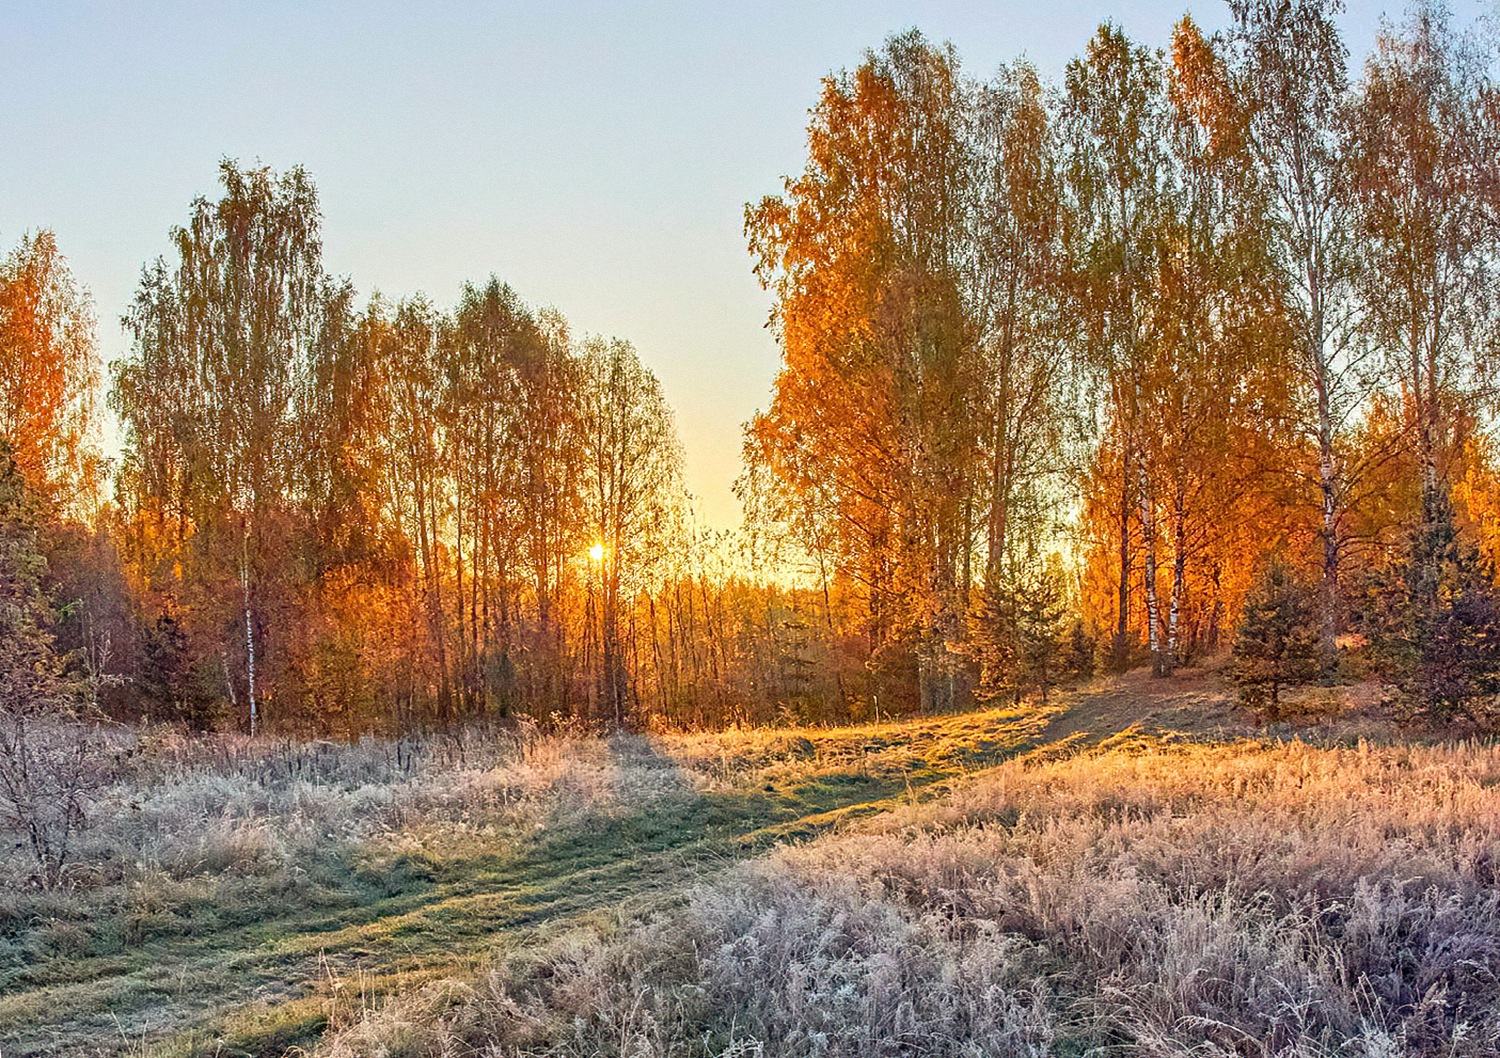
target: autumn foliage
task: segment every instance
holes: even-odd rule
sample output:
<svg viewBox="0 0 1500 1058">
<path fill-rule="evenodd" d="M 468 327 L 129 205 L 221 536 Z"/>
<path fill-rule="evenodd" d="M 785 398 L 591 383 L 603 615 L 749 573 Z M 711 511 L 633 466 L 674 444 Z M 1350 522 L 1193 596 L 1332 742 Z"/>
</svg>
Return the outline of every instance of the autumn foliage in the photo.
<svg viewBox="0 0 1500 1058">
<path fill-rule="evenodd" d="M 0 429 L 42 517 L 56 646 L 119 716 L 192 725 L 343 735 L 450 725 L 519 713 L 614 726 L 834 720 L 951 709 L 991 697 L 1043 694 L 1060 678 L 1147 663 L 1160 675 L 1236 644 L 1242 659 L 1300 679 L 1339 680 L 1355 630 L 1394 687 L 1426 686 L 1408 668 L 1442 645 L 1381 642 L 1437 625 L 1400 609 L 1417 584 L 1446 584 L 1458 554 L 1467 598 L 1483 600 L 1500 545 L 1500 475 L 1490 434 L 1500 313 L 1500 106 L 1485 53 L 1423 4 L 1351 75 L 1332 0 L 1231 0 L 1232 27 L 1209 37 L 1185 17 L 1160 49 L 1104 24 L 1053 86 L 1023 61 L 977 79 L 951 48 L 906 31 L 824 81 L 809 117 L 806 167 L 745 212 L 745 234 L 784 357 L 768 405 L 744 427 L 743 531 L 714 534 L 695 524 L 672 413 L 657 379 L 624 340 L 574 334 L 559 311 L 532 306 L 496 278 L 463 285 L 452 302 L 367 295 L 324 269 L 318 193 L 307 172 L 223 162 L 218 195 L 193 200 L 164 257 L 145 266 L 124 321 L 130 351 L 103 371 L 89 302 L 46 230 L 25 236 L 0 264 Z M 1293 662 L 1245 631 L 1277 624 L 1294 609 Z M 106 474 L 98 417 L 107 398 L 122 444 Z M 1444 632 L 1458 654 L 1489 641 L 1489 629 Z"/>
<path fill-rule="evenodd" d="M 747 427 L 745 490 L 854 601 L 849 618 L 868 646 L 868 692 L 913 709 L 939 708 L 971 691 L 986 664 L 972 662 L 997 603 L 1054 561 L 1073 571 L 1072 605 L 1114 669 L 1148 662 L 1159 675 L 1228 645 L 1271 555 L 1312 586 L 1316 664 L 1298 662 L 1299 678 L 1338 679 L 1340 639 L 1367 600 L 1366 586 L 1413 527 L 1432 521 L 1454 495 L 1460 532 L 1488 539 L 1490 465 L 1484 443 L 1496 338 L 1497 106 L 1481 51 L 1452 32 L 1440 10 L 1419 5 L 1404 26 L 1385 30 L 1360 79 L 1350 80 L 1333 2 L 1240 3 L 1228 31 L 1208 38 L 1186 17 L 1161 51 L 1104 24 L 1050 93 L 1023 63 L 984 81 L 964 75 L 954 53 L 912 32 L 892 39 L 855 71 L 828 78 L 809 127 L 807 169 L 746 213 L 747 231 L 786 355 L 770 408 Z"/>
</svg>

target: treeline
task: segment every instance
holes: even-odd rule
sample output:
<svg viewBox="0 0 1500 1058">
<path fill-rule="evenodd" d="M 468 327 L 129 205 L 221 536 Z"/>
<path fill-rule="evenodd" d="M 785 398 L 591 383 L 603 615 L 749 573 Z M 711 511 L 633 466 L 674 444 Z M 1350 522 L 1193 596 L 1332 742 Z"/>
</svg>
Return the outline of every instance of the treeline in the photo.
<svg viewBox="0 0 1500 1058">
<path fill-rule="evenodd" d="M 692 526 L 681 478 L 681 448 L 660 385 L 626 341 L 573 335 L 558 312 L 533 310 L 496 279 L 465 286 L 451 310 L 420 296 L 358 304 L 352 283 L 322 269 L 317 194 L 307 174 L 222 164 L 222 196 L 194 201 L 187 222 L 171 232 L 172 256 L 147 265 L 125 320 L 131 352 L 109 369 L 108 396 L 124 437 L 109 503 L 103 503 L 94 398 L 99 384 L 90 308 L 46 233 L 26 239 L 8 258 L 1 286 L 8 337 L 23 354 L 7 358 L 10 460 L 44 515 L 33 558 L 45 561 L 52 613 L 35 617 L 76 668 L 110 675 L 96 705 L 124 718 L 306 734 L 404 730 L 526 712 L 548 721 L 716 723 L 766 717 L 808 687 L 815 664 L 794 597 L 775 585 L 753 585 L 731 567 L 731 544 Z"/>
<path fill-rule="evenodd" d="M 532 308 L 496 279 L 463 287 L 455 303 L 369 297 L 322 267 L 318 199 L 308 174 L 222 164 L 220 197 L 194 201 L 167 257 L 146 266 L 125 321 L 131 350 L 101 378 L 89 305 L 46 232 L 24 239 L 0 267 L 0 426 L 39 529 L 33 536 L 52 612 L 35 618 L 104 708 L 126 718 L 340 736 L 519 713 L 616 725 L 845 720 L 1041 693 L 1068 675 L 1148 663 L 1159 675 L 1234 644 L 1237 676 L 1273 709 L 1282 683 L 1376 672 L 1434 717 L 1484 719 L 1500 683 L 1500 606 L 1494 605 L 1500 478 L 1491 435 L 1500 334 L 1500 110 L 1491 55 L 1455 32 L 1438 6 L 1418 4 L 1351 76 L 1334 0 L 1231 0 L 1232 28 L 1207 37 L 1186 17 L 1158 51 L 1105 24 L 1054 86 L 1022 62 L 981 80 L 913 30 L 824 82 L 810 121 L 806 169 L 746 212 L 746 233 L 785 359 L 768 408 L 745 427 L 744 532 L 715 535 L 694 527 L 672 415 L 657 381 L 624 341 L 573 335 L 560 313 Z M 123 453 L 107 475 L 96 433 L 102 392 L 123 430 Z"/>
<path fill-rule="evenodd" d="M 305 172 L 244 171 L 225 163 L 221 200 L 195 202 L 189 223 L 173 233 L 177 259 L 148 267 L 126 321 L 134 340 L 131 356 L 115 366 L 111 399 L 128 439 L 116 487 L 121 523 L 115 538 L 143 611 L 156 616 L 145 642 L 147 697 L 208 725 L 225 703 L 253 729 L 261 713 L 283 728 L 356 730 L 381 721 L 405 727 L 543 703 L 621 722 L 632 708 L 625 681 L 620 604 L 654 583 L 680 493 L 680 449 L 660 387 L 625 342 L 571 338 L 561 316 L 534 312 L 497 281 L 465 287 L 449 312 L 420 295 L 391 304 L 377 296 L 357 309 L 352 285 L 321 270 L 316 194 Z"/>
<path fill-rule="evenodd" d="M 1247 681 L 1270 668 L 1328 680 L 1376 661 L 1379 673 L 1444 715 L 1488 707 L 1499 685 L 1489 608 L 1497 525 L 1493 446 L 1500 234 L 1500 97 L 1492 80 L 1494 55 L 1454 31 L 1438 4 L 1418 4 L 1399 27 L 1387 26 L 1353 79 L 1332 0 L 1231 0 L 1231 29 L 1208 37 L 1186 16 L 1160 52 L 1105 24 L 1052 87 L 1022 62 L 985 81 L 965 75 L 954 52 L 912 32 L 892 39 L 855 70 L 826 79 L 809 128 L 807 169 L 746 213 L 746 228 L 786 357 L 771 406 L 747 428 L 745 493 L 766 520 L 784 526 L 819 573 L 853 591 L 881 699 L 928 709 L 1012 689 L 1028 669 L 1042 678 L 1073 648 L 1053 597 L 1069 600 L 1101 660 L 1116 669 L 1147 662 L 1160 674 L 1229 644 L 1246 608 L 1278 606 L 1275 581 L 1307 596 L 1292 644 L 1311 642 L 1314 657 L 1241 665 Z"/>
</svg>

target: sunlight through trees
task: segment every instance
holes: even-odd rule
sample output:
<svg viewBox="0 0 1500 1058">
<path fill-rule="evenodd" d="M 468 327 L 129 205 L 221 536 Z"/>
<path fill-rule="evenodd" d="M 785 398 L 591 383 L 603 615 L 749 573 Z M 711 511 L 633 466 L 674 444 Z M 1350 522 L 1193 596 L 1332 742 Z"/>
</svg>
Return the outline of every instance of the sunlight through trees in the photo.
<svg viewBox="0 0 1500 1058">
<path fill-rule="evenodd" d="M 1161 677 L 1234 644 L 1245 660 L 1281 648 L 1245 641 L 1247 622 L 1276 626 L 1281 586 L 1310 591 L 1318 661 L 1310 672 L 1298 637 L 1296 679 L 1334 681 L 1374 665 L 1400 695 L 1428 696 L 1409 661 L 1441 648 L 1392 645 L 1450 618 L 1411 616 L 1416 584 L 1488 581 L 1500 547 L 1500 471 L 1492 452 L 1500 238 L 1500 115 L 1491 52 L 1422 3 L 1351 73 L 1333 0 L 1233 0 L 1229 29 L 1208 36 L 1187 16 L 1159 48 L 1103 24 L 1055 85 L 1022 60 L 977 78 L 952 49 L 910 29 L 823 81 L 809 115 L 805 168 L 744 212 L 744 232 L 784 358 L 767 406 L 744 427 L 743 529 L 713 533 L 695 521 L 672 409 L 652 370 L 623 338 L 575 334 L 559 310 L 532 306 L 497 278 L 464 284 L 450 306 L 420 292 L 393 300 L 324 269 L 319 197 L 308 172 L 223 161 L 219 193 L 192 201 L 165 257 L 145 265 L 125 322 L 131 348 L 106 374 L 124 450 L 106 467 L 100 443 L 101 376 L 92 306 L 47 230 L 26 234 L 0 263 L 0 428 L 40 518 L 54 650 L 116 716 L 216 728 L 353 735 L 516 715 L 620 726 L 836 721 L 949 710 L 993 696 L 1038 693 L 1076 673 L 1146 664 Z M 1440 714 L 1489 724 L 1470 695 Z M 1473 653 L 1479 640 L 1451 634 L 1452 651 Z"/>
</svg>

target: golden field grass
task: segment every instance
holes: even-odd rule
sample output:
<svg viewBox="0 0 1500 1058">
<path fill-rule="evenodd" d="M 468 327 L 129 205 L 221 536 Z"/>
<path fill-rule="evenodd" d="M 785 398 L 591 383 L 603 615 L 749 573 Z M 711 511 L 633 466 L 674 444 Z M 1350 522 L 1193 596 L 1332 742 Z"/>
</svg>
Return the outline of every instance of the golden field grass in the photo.
<svg viewBox="0 0 1500 1058">
<path fill-rule="evenodd" d="M 92 832 L 94 868 L 67 892 L 47 897 L 8 889 L 0 993 L 0 1052 L 267 1055 L 1480 1055 L 1500 1050 L 1500 753 L 1488 745 L 1425 746 L 1345 740 L 1366 721 L 1340 720 L 1307 733 L 1315 742 L 1257 737 L 1210 676 L 1158 684 L 1131 677 L 1062 697 L 1050 710 L 991 711 L 865 727 L 614 738 L 501 734 L 408 746 L 241 747 L 216 759 L 197 746 L 159 748 Z"/>
</svg>

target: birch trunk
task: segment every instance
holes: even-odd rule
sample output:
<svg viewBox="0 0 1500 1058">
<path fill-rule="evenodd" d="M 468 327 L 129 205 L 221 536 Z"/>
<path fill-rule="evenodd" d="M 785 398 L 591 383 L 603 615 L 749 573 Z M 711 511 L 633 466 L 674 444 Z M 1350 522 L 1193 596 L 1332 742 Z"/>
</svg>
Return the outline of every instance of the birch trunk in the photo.
<svg viewBox="0 0 1500 1058">
<path fill-rule="evenodd" d="M 1118 605 L 1116 633 L 1113 648 L 1113 667 L 1122 673 L 1128 667 L 1129 657 L 1130 567 L 1131 563 L 1130 542 L 1131 497 L 1129 460 L 1127 455 L 1123 469 L 1119 529 Z"/>
<path fill-rule="evenodd" d="M 247 656 L 247 692 L 249 716 L 249 733 L 252 738 L 256 735 L 258 724 L 258 705 L 256 693 L 256 660 L 251 607 L 249 554 L 249 525 L 247 520 L 242 539 L 242 559 L 241 570 L 242 604 Z"/>
<path fill-rule="evenodd" d="M 1325 677 L 1331 677 L 1337 665 L 1337 647 L 1339 599 L 1338 483 L 1334 447 L 1334 429 L 1332 409 L 1330 366 L 1327 362 L 1318 269 L 1310 266 L 1308 279 L 1311 307 L 1311 332 L 1309 336 L 1309 355 L 1313 369 L 1315 394 L 1317 399 L 1317 428 L 1319 452 L 1319 482 L 1322 522 L 1322 569 L 1320 599 L 1320 653 Z"/>
<path fill-rule="evenodd" d="M 1148 641 L 1152 659 L 1153 674 L 1159 676 L 1165 675 L 1160 629 L 1160 605 L 1156 582 L 1157 564 L 1157 528 L 1148 479 L 1145 469 L 1141 467 L 1138 471 L 1138 497 L 1144 564 L 1144 585 L 1148 627 Z"/>
<path fill-rule="evenodd" d="M 1174 493 L 1172 518 L 1173 554 L 1173 581 L 1169 607 L 1166 652 L 1163 666 L 1166 674 L 1170 674 L 1180 662 L 1180 618 L 1185 592 L 1186 544 L 1186 501 L 1184 484 L 1180 476 Z"/>
</svg>

